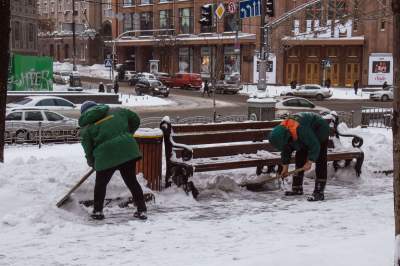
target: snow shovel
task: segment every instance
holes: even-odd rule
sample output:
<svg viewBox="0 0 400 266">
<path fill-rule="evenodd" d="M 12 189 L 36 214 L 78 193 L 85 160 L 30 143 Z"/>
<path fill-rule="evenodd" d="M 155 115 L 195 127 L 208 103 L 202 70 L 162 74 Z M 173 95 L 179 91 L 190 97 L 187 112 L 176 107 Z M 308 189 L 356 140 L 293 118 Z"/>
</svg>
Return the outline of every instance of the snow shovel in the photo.
<svg viewBox="0 0 400 266">
<path fill-rule="evenodd" d="M 261 191 L 264 185 L 265 184 L 271 181 L 281 178 L 280 174 L 277 173 L 275 176 L 268 175 L 263 178 L 259 180 L 252 181 L 246 182 L 240 184 L 241 187 L 246 187 L 248 190 L 253 191 Z M 300 172 L 304 171 L 304 168 L 299 168 L 288 172 L 288 176 L 296 174 Z"/>
<path fill-rule="evenodd" d="M 57 202 L 56 206 L 60 208 L 69 198 L 72 193 L 78 188 L 79 188 L 82 183 L 87 179 L 89 178 L 91 174 L 95 171 L 92 167 L 90 170 L 90 171 L 85 174 L 74 187 L 71 188 L 67 193 L 61 200 Z"/>
</svg>

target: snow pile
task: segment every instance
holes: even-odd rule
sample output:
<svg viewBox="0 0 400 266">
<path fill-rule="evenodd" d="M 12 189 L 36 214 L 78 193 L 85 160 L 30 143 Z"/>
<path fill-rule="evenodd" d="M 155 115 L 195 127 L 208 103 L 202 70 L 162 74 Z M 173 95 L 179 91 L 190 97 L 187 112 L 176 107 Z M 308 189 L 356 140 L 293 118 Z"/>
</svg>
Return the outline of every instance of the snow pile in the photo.
<svg viewBox="0 0 400 266">
<path fill-rule="evenodd" d="M 360 88 L 357 95 L 355 95 L 354 90 L 351 88 L 338 88 L 334 87 L 336 88 L 331 88 L 333 95 L 328 99 L 369 99 L 369 93 L 367 92 L 363 92 Z M 268 94 L 268 96 L 273 97 L 280 96 L 282 92 L 290 91 L 291 90 L 290 86 L 282 86 L 268 85 L 266 91 L 267 92 L 261 92 L 262 95 L 263 94 Z M 253 96 L 259 94 L 261 93 L 257 91 L 258 90 L 256 85 L 245 85 L 241 91 L 239 91 L 240 94 L 244 94 L 246 95 Z"/>
<path fill-rule="evenodd" d="M 124 106 L 164 106 L 171 105 L 175 104 L 175 102 L 164 98 L 150 96 L 148 95 L 140 96 L 128 94 L 120 94 L 119 100 L 122 104 Z"/>
<path fill-rule="evenodd" d="M 77 69 L 81 76 L 98 78 L 109 79 L 110 79 L 111 75 L 110 72 L 110 68 L 105 67 L 104 64 L 95 64 L 91 66 L 89 66 L 77 65 Z M 53 65 L 53 70 L 56 71 L 72 71 L 73 67 L 74 66 L 70 63 L 66 62 L 62 63 L 58 62 L 54 62 Z M 114 74 L 115 78 L 118 74 L 117 71 L 114 71 Z"/>
<path fill-rule="evenodd" d="M 63 195 L 88 169 L 80 145 L 44 145 L 42 149 L 33 146 L 7 147 L 5 155 L 6 162 L 0 165 L 0 251 L 0 265 L 40 265 L 251 265 L 314 265 L 337 266 L 360 265 L 366 266 L 391 265 L 394 257 L 392 178 L 378 172 L 393 169 L 392 162 L 391 131 L 384 129 L 345 129 L 364 138 L 365 161 L 361 178 L 355 177 L 354 169 L 342 169 L 335 173 L 330 165 L 326 195 L 327 201 L 309 204 L 304 197 L 284 198 L 280 190 L 253 193 L 235 185 L 242 179 L 255 174 L 255 168 L 222 172 L 196 173 L 193 179 L 200 189 L 199 201 L 195 201 L 179 188 L 173 187 L 156 194 L 156 202 L 148 204 L 149 220 L 144 223 L 131 218 L 132 208 L 122 209 L 116 206 L 105 208 L 106 221 L 98 223 L 88 220 L 90 209 L 78 204 L 79 200 L 92 199 L 94 176 L 90 177 L 73 196 L 74 200 L 61 209 L 56 208 L 55 204 Z M 117 172 L 108 187 L 107 197 L 130 196 Z M 308 173 L 305 182 L 305 192 L 310 193 L 313 188 L 312 173 Z M 350 140 L 343 139 L 343 146 L 350 146 Z M 145 179 L 139 178 L 141 183 L 145 183 Z"/>
</svg>

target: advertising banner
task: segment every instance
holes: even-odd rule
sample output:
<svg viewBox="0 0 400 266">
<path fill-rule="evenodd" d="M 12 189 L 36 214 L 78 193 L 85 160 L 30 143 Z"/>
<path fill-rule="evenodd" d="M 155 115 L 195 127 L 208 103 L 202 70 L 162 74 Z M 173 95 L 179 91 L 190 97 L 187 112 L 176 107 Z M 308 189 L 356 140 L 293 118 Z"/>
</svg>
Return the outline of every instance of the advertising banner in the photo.
<svg viewBox="0 0 400 266">
<path fill-rule="evenodd" d="M 369 58 L 369 72 L 368 85 L 373 85 L 380 86 L 385 82 L 390 85 L 393 84 L 393 58 L 392 54 L 371 54 Z"/>
<path fill-rule="evenodd" d="M 53 61 L 51 57 L 26 56 L 24 55 L 13 54 L 11 60 L 11 72 L 9 78 L 9 82 L 11 90 L 16 91 L 53 91 Z"/>
</svg>

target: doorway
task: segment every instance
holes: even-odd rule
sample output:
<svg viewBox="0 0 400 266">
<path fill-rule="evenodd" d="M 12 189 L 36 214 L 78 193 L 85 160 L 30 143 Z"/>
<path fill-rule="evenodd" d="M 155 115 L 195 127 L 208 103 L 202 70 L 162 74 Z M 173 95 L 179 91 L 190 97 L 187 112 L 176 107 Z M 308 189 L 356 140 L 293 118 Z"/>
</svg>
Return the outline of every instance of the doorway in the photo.
<svg viewBox="0 0 400 266">
<path fill-rule="evenodd" d="M 319 84 L 320 82 L 320 65 L 317 63 L 307 63 L 306 66 L 306 84 Z"/>
<path fill-rule="evenodd" d="M 346 66 L 345 85 L 347 87 L 352 87 L 355 81 L 358 80 L 359 80 L 360 68 L 360 64 L 358 63 L 347 63 Z"/>
</svg>

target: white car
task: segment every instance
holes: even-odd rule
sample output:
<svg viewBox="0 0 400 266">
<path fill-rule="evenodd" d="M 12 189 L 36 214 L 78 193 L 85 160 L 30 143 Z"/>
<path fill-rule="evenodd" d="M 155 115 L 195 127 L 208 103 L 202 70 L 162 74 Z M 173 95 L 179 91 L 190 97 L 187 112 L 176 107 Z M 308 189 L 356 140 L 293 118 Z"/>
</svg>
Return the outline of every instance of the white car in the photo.
<svg viewBox="0 0 400 266">
<path fill-rule="evenodd" d="M 60 84 L 68 84 L 70 79 L 71 72 L 66 71 L 63 71 L 59 72 L 54 72 L 53 75 L 53 79 L 55 83 Z"/>
<path fill-rule="evenodd" d="M 393 88 L 395 87 L 391 86 L 387 88 L 389 89 L 383 90 L 381 90 L 370 93 L 370 99 L 372 100 L 387 101 L 392 100 L 394 99 Z"/>
<path fill-rule="evenodd" d="M 132 78 L 137 74 L 136 71 L 125 71 L 124 80 L 127 81 L 128 81 Z"/>
<path fill-rule="evenodd" d="M 285 117 L 290 114 L 294 114 L 300 112 L 312 112 L 317 113 L 323 115 L 330 114 L 331 110 L 324 107 L 318 106 L 306 99 L 298 97 L 283 97 L 281 98 L 276 98 L 277 102 L 275 107 L 276 109 L 275 117 L 278 119 L 286 118 Z"/>
<path fill-rule="evenodd" d="M 29 96 L 22 99 L 12 103 L 10 103 L 6 105 L 7 109 L 11 110 L 19 108 L 44 108 L 50 110 L 71 110 L 76 108 L 75 104 L 63 98 L 54 96 Z"/>
<path fill-rule="evenodd" d="M 314 98 L 318 100 L 322 100 L 326 98 L 328 98 L 332 96 L 332 90 L 325 87 L 321 87 L 320 85 L 312 84 L 307 84 L 299 86 L 295 89 L 290 89 L 285 91 L 281 93 L 281 96 L 296 96 L 310 98 Z"/>
<path fill-rule="evenodd" d="M 50 137 L 54 139 L 67 135 L 74 136 L 78 136 L 79 130 L 78 120 L 66 117 L 58 113 L 46 109 L 36 108 L 24 108 L 20 109 L 14 109 L 6 112 L 5 130 L 6 134 L 6 138 L 10 140 L 21 141 L 23 142 L 33 140 L 38 137 L 39 127 L 40 126 L 43 134 L 43 138 Z"/>
</svg>

